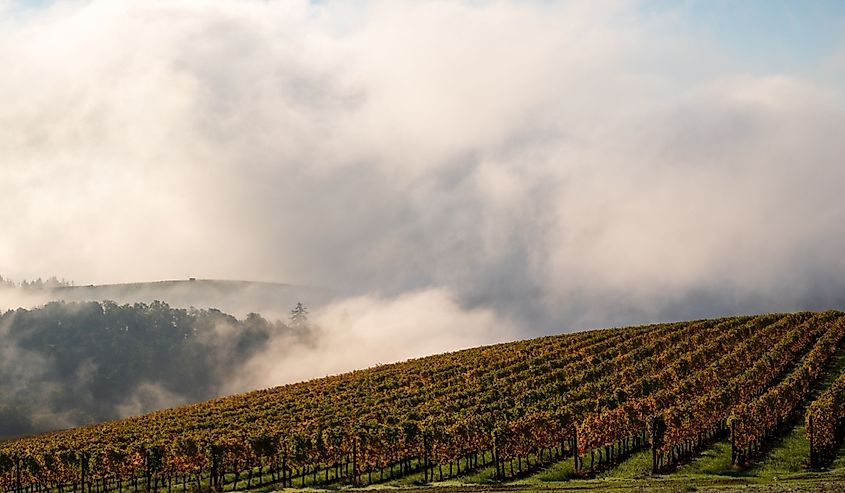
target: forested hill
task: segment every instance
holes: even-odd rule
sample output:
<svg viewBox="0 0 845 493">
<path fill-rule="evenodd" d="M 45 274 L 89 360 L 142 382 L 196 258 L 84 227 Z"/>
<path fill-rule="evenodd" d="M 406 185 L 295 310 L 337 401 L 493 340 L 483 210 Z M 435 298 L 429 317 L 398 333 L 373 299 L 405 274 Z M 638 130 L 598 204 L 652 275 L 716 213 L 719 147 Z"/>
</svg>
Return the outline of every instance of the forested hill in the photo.
<svg viewBox="0 0 845 493">
<path fill-rule="evenodd" d="M 797 420 L 812 416 L 807 460 L 819 467 L 830 461 L 842 438 L 845 412 L 845 376 L 820 395 L 819 382 L 838 378 L 833 372 L 845 349 L 845 319 L 840 311 L 821 313 L 771 314 L 581 332 L 463 350 L 225 398 L 126 420 L 15 441 L 0 445 L 0 483 L 8 489 L 30 486 L 75 488 L 96 485 L 99 491 L 118 491 L 131 480 L 150 490 L 244 488 L 257 481 L 289 485 L 333 485 L 373 483 L 398 476 L 412 476 L 423 482 L 459 476 L 486 466 L 499 481 L 514 478 L 525 468 L 566 460 L 578 477 L 604 470 L 642 449 L 654 471 L 669 471 L 721 440 L 731 440 L 731 460 L 739 467 L 751 461 Z"/>
<path fill-rule="evenodd" d="M 52 302 L 40 308 L 11 310 L 0 315 L 0 437 L 51 430 L 144 413 L 157 409 L 216 397 L 225 378 L 258 351 L 262 350 L 270 338 L 285 335 L 300 339 L 308 337 L 308 328 L 297 329 L 251 314 L 241 320 L 215 309 L 177 309 L 161 302 L 120 305 L 113 302 Z"/>
</svg>

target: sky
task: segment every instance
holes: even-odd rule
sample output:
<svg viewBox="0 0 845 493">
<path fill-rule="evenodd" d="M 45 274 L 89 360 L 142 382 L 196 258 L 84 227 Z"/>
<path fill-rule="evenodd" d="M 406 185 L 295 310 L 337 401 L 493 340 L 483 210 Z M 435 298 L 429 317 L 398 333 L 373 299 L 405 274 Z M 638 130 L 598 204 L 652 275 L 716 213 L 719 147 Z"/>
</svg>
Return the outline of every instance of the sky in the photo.
<svg viewBox="0 0 845 493">
<path fill-rule="evenodd" d="M 0 173 L 0 274 L 15 279 L 56 276 L 85 284 L 200 277 L 283 282 L 332 288 L 341 300 L 315 314 L 327 324 L 379 335 L 386 324 L 421 340 L 446 331 L 465 330 L 459 346 L 585 328 L 756 312 L 845 307 L 845 204 L 842 199 L 845 116 L 845 4 L 838 1 L 416 1 L 100 0 L 36 1 L 0 0 Z M 413 328 L 396 322 L 407 318 L 417 321 Z"/>
<path fill-rule="evenodd" d="M 789 0 L 676 0 L 645 2 L 641 4 L 644 12 L 657 13 L 675 10 L 681 20 L 683 28 L 703 37 L 731 55 L 748 70 L 755 73 L 805 73 L 820 69 L 829 57 L 835 57 L 843 42 L 843 20 L 845 16 L 845 4 L 836 0 L 815 0 L 804 2 Z"/>
</svg>

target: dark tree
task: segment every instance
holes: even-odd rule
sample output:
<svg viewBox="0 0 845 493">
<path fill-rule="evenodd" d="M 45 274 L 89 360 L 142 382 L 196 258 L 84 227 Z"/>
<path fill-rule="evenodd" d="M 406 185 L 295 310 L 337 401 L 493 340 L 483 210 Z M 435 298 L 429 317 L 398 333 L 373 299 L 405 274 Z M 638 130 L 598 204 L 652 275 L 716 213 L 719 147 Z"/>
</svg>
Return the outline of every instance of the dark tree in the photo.
<svg viewBox="0 0 845 493">
<path fill-rule="evenodd" d="M 308 310 L 302 302 L 298 302 L 294 308 L 291 312 L 291 327 L 302 327 L 307 326 L 307 316 Z"/>
</svg>

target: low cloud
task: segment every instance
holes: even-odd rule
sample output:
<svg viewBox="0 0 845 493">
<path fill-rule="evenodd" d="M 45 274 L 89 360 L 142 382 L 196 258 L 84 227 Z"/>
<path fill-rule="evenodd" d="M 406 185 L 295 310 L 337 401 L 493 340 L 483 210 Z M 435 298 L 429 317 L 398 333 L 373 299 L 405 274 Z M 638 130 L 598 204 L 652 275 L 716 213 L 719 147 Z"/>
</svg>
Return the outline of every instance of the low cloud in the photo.
<svg viewBox="0 0 845 493">
<path fill-rule="evenodd" d="M 334 304 L 315 306 L 315 318 L 326 331 L 327 354 L 277 371 L 257 361 L 254 366 L 277 382 L 493 340 L 488 328 L 503 322 L 512 338 L 589 327 L 745 312 L 843 306 L 845 204 L 839 199 L 845 141 L 838 136 L 845 116 L 842 90 L 811 74 L 747 74 L 736 60 L 682 27 L 681 6 L 645 15 L 637 2 L 341 2 L 92 1 L 58 2 L 39 10 L 4 14 L 0 23 L 0 56 L 6 68 L 0 82 L 0 150 L 5 162 L 0 186 L 0 272 L 17 279 L 52 274 L 82 282 L 112 282 L 191 277 L 273 280 L 326 287 L 336 295 Z M 440 319 L 426 338 L 426 321 L 440 312 L 467 323 L 469 335 L 442 336 L 460 330 Z M 329 340 L 352 337 L 369 359 L 346 355 Z M 414 354 L 376 350 L 381 339 L 416 348 Z M 398 323 L 407 308 L 414 325 Z M 378 324 L 395 328 L 390 338 Z"/>
<path fill-rule="evenodd" d="M 134 390 L 132 394 L 115 407 L 116 414 L 123 417 L 136 416 L 156 410 L 180 406 L 191 402 L 184 396 L 168 390 L 161 385 L 154 383 L 145 383 L 140 385 Z"/>
<path fill-rule="evenodd" d="M 306 340 L 295 340 L 289 337 L 277 338 L 270 343 L 265 351 L 240 368 L 224 390 L 229 393 L 279 385 L 353 370 L 368 366 L 394 362 L 416 357 L 515 339 L 519 332 L 513 323 L 499 318 L 493 311 L 485 309 L 466 310 L 459 306 L 451 293 L 441 289 L 431 289 L 408 293 L 393 299 L 370 296 L 355 297 L 331 304 L 313 313 L 311 319 L 316 331 Z"/>
</svg>

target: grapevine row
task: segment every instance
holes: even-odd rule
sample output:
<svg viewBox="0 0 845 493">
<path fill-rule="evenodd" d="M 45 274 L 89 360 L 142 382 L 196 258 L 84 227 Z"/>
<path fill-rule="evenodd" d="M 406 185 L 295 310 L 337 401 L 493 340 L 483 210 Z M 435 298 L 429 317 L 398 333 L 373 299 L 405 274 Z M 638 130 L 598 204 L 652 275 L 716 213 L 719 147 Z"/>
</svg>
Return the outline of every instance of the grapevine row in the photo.
<svg viewBox="0 0 845 493">
<path fill-rule="evenodd" d="M 824 467 L 832 463 L 836 453 L 845 438 L 845 372 L 842 372 L 833 382 L 817 399 L 810 404 L 805 416 L 805 432 L 810 445 L 810 465 L 814 468 Z"/>
<path fill-rule="evenodd" d="M 786 378 L 751 401 L 741 403 L 734 409 L 728 423 L 731 430 L 732 456 L 733 464 L 741 464 L 747 461 L 761 448 L 765 441 L 783 428 L 805 401 L 816 382 L 828 368 L 831 361 L 841 347 L 845 333 L 845 326 L 842 317 L 830 325 L 828 330 L 816 343 L 813 348 L 792 371 Z"/>
</svg>

